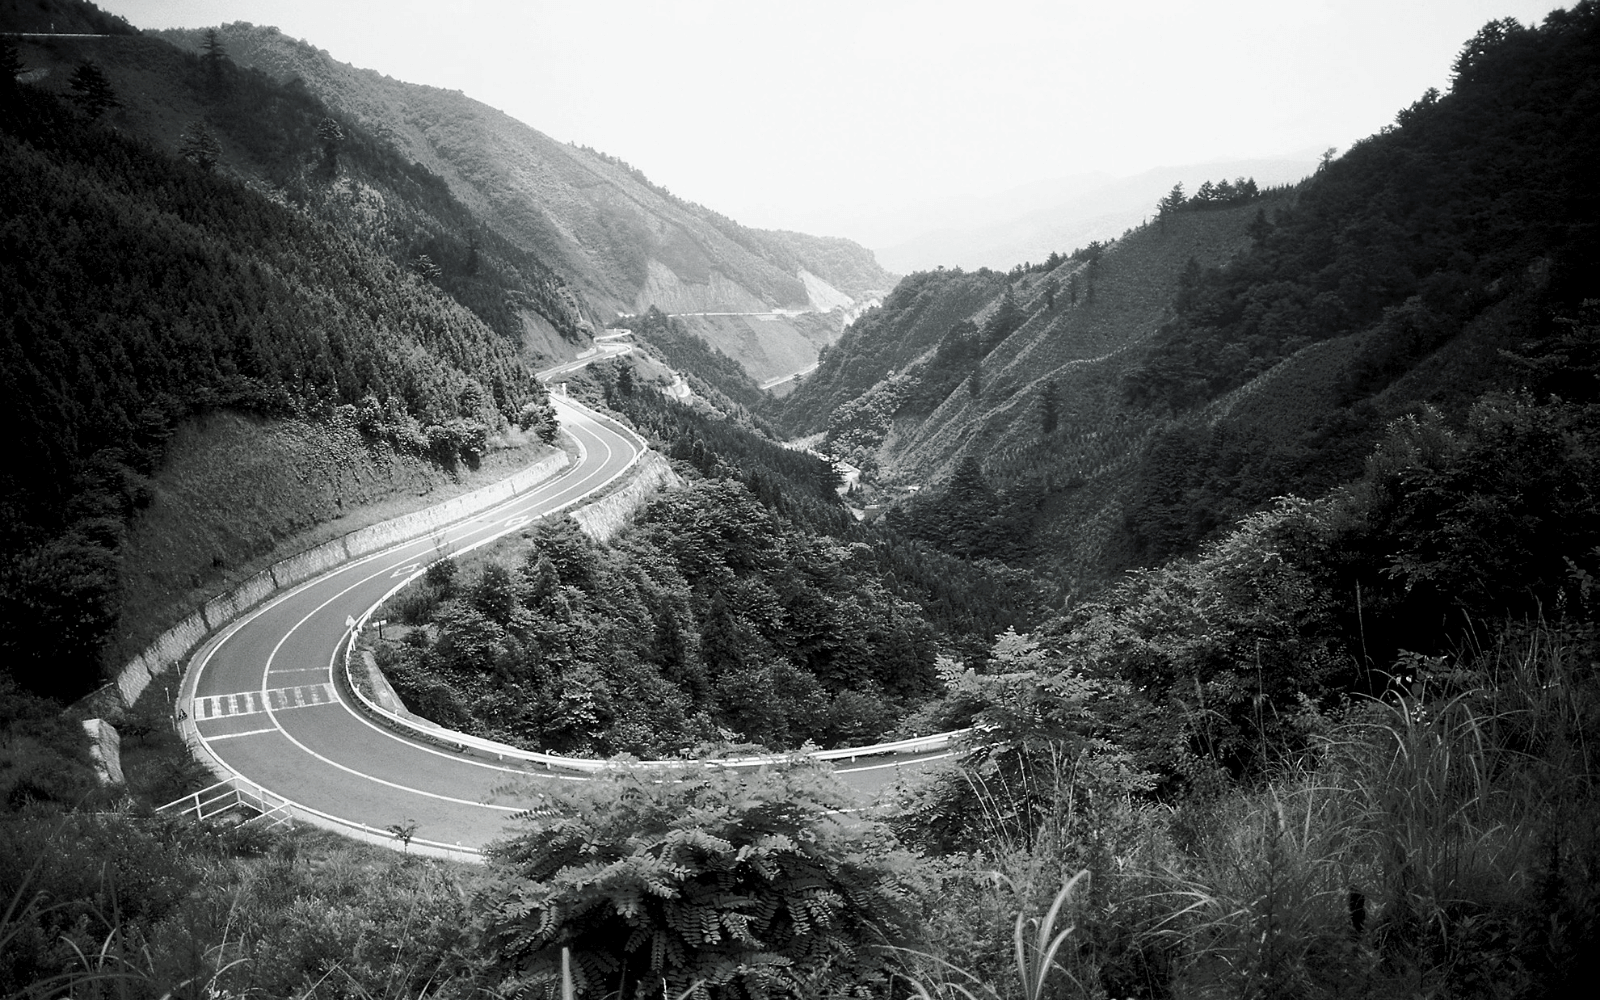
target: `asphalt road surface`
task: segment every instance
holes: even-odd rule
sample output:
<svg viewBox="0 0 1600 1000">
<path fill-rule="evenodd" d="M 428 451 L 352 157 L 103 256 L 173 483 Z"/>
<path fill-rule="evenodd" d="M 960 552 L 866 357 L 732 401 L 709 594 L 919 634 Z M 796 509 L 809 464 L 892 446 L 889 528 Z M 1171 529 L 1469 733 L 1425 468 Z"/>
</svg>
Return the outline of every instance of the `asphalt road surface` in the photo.
<svg viewBox="0 0 1600 1000">
<path fill-rule="evenodd" d="M 437 851 L 476 850 L 499 834 L 514 813 L 533 804 L 532 793 L 554 781 L 586 780 L 584 773 L 555 770 L 536 762 L 501 761 L 430 745 L 375 722 L 339 684 L 351 619 L 359 620 L 394 587 L 440 557 L 518 530 L 535 519 L 573 506 L 624 474 L 641 450 L 637 439 L 618 425 L 555 398 L 564 429 L 582 446 L 583 457 L 564 473 L 491 510 L 425 537 L 348 563 L 275 598 L 222 630 L 199 650 L 191 662 L 193 699 L 184 705 L 206 749 L 221 768 L 284 798 L 301 818 L 379 839 L 391 824 L 416 823 L 413 843 Z M 904 770 L 947 755 L 940 750 L 918 754 L 836 761 L 839 774 L 868 804 Z"/>
</svg>

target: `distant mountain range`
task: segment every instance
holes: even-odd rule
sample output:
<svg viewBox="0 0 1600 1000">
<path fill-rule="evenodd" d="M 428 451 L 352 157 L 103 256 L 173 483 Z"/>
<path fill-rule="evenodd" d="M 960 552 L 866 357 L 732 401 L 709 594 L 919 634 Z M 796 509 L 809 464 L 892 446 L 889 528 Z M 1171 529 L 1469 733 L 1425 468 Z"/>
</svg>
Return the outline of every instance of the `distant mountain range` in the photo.
<svg viewBox="0 0 1600 1000">
<path fill-rule="evenodd" d="M 872 246 L 882 266 L 904 274 L 940 266 L 1007 270 L 1018 263 L 1043 261 L 1052 252 L 1065 253 L 1096 240 L 1110 240 L 1154 216 L 1156 202 L 1179 182 L 1191 193 L 1207 179 L 1250 177 L 1262 188 L 1296 183 L 1313 173 L 1321 151 L 1298 155 L 1231 160 L 1155 168 L 1130 176 L 1083 174 L 1040 181 L 986 197 L 957 199 L 897 209 L 864 219 L 855 236 Z"/>
</svg>

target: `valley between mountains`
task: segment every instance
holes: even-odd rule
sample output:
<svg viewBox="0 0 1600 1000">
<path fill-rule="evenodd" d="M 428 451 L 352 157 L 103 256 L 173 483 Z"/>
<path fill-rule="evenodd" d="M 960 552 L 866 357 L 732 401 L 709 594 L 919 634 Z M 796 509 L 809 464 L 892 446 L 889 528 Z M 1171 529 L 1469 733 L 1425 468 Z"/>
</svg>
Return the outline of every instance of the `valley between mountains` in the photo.
<svg viewBox="0 0 1600 1000">
<path fill-rule="evenodd" d="M 1171 186 L 1140 220 L 1008 266 L 890 272 L 852 240 L 749 227 L 675 195 L 614 155 L 556 140 L 469 96 L 355 67 L 267 25 L 144 31 L 84 0 L 0 3 L 0 384 L 8 436 L 0 483 L 0 997 L 862 997 L 1524 997 L 1562 995 L 1593 979 L 1600 931 L 1600 495 L 1600 76 L 1600 5 L 1584 0 L 1535 24 L 1496 19 L 1462 42 L 1446 89 L 1428 89 L 1383 128 L 1290 181 L 1236 175 Z"/>
</svg>

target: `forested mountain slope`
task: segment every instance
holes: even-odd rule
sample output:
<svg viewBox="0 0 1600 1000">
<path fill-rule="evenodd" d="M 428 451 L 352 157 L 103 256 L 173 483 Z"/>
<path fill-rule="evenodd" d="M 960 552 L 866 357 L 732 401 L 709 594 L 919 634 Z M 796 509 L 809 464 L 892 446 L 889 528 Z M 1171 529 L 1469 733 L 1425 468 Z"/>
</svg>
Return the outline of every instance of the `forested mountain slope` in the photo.
<svg viewBox="0 0 1600 1000">
<path fill-rule="evenodd" d="M 307 443 L 325 434 L 384 452 L 349 457 L 374 483 L 350 489 L 331 486 L 329 500 L 382 497 L 382 493 L 478 463 L 502 429 L 552 430 L 530 367 L 576 351 L 599 325 L 591 294 L 650 241 L 621 232 L 596 204 L 622 200 L 637 223 L 640 202 L 671 215 L 675 233 L 714 252 L 685 267 L 709 288 L 743 267 L 761 293 L 677 302 L 674 273 L 644 262 L 640 274 L 678 306 L 842 308 L 886 281 L 869 254 L 847 241 L 749 230 L 652 187 L 637 172 L 597 154 L 561 146 L 506 118 L 488 131 L 555 159 L 566 194 L 553 200 L 584 216 L 574 229 L 504 228 L 500 186 L 507 162 L 496 160 L 481 188 L 468 184 L 447 155 L 420 157 L 445 169 L 444 178 L 410 155 L 421 133 L 342 112 L 296 77 L 285 83 L 234 61 L 234 41 L 282 42 L 270 32 L 239 27 L 240 39 L 211 36 L 187 52 L 75 0 L 51 0 L 0 9 L 0 27 L 27 30 L 71 27 L 100 37 L 19 38 L 7 89 L 7 193 L 19 208 L 6 219 L 14 247 L 13 347 L 28 357 L 10 372 L 24 411 L 22 450 L 50 456 L 42 466 L 12 465 L 7 490 L 21 510 L 13 546 L 22 556 L 8 578 L 8 619 L 53 622 L 73 603 L 90 609 L 71 628 L 59 691 L 80 690 L 126 599 L 156 592 L 140 575 L 155 548 L 169 551 L 159 573 L 182 592 L 258 551 L 179 552 L 168 544 L 143 544 L 125 573 L 114 564 L 126 526 L 153 494 L 146 480 L 162 462 L 165 436 L 189 418 L 233 409 L 296 425 Z M 753 342 L 765 369 L 789 370 L 807 363 L 840 322 L 818 315 L 766 325 L 795 344 Z M 68 560 L 39 554 L 78 529 L 73 497 L 105 490 L 124 494 L 110 520 Z M 445 105 L 419 104 L 469 124 L 488 111 L 473 103 L 463 118 L 449 96 L 422 88 L 390 92 L 352 69 L 343 99 L 430 93 Z M 248 456 L 235 439 L 247 421 L 208 444 L 224 464 Z M 342 510 L 317 499 L 319 513 L 292 511 L 263 537 Z M 39 392 L 84 398 L 68 420 L 45 415 L 65 404 L 31 402 Z M 105 468 L 85 480 L 80 467 L 97 454 Z M 113 363 L 99 357 L 114 341 L 127 356 Z M 616 230 L 602 247 L 585 224 Z M 238 535 L 220 523 L 194 537 Z M 307 45 L 292 50 L 334 67 Z"/>
<path fill-rule="evenodd" d="M 119 547 L 129 519 L 150 500 L 148 482 L 175 427 L 192 415 L 224 409 L 348 426 L 375 442 L 444 463 L 477 461 L 493 429 L 518 422 L 553 433 L 553 415 L 515 345 L 417 272 L 404 270 L 363 241 L 275 202 L 204 166 L 173 157 L 94 120 L 93 109 L 7 79 L 0 119 L 1 297 L 7 304 L 1 345 L 9 447 L 0 480 L 6 558 L 0 584 L 0 633 L 7 668 L 23 685 L 54 694 L 80 693 L 99 679 L 98 656 L 118 617 Z"/>
<path fill-rule="evenodd" d="M 868 251 L 848 241 L 752 230 L 703 207 L 685 202 L 648 181 L 641 172 L 603 153 L 557 142 L 511 117 L 455 92 L 403 82 L 338 62 L 310 44 L 289 39 L 275 29 L 238 23 L 221 26 L 218 33 L 233 59 L 284 81 L 297 79 L 339 113 L 373 131 L 446 180 L 453 192 L 508 239 L 550 261 L 573 280 L 597 311 L 637 312 L 654 305 L 668 312 L 829 308 L 809 294 L 803 273 L 813 275 L 854 300 L 887 288 L 891 280 Z M 173 31 L 164 36 L 196 51 L 203 38 L 198 31 Z"/>
<path fill-rule="evenodd" d="M 1132 367 L 1166 317 L 1188 260 L 1219 264 L 1249 245 L 1249 223 L 1262 208 L 1286 204 L 1288 195 L 1274 194 L 1241 206 L 1182 212 L 1106 246 L 1096 244 L 1028 271 L 930 271 L 906 278 L 878 310 L 857 321 L 800 388 L 773 409 L 795 434 L 826 430 L 825 445 L 892 484 L 924 485 L 949 477 L 964 458 L 976 456 L 997 486 L 1012 493 L 978 518 L 987 519 L 1006 507 L 1006 540 L 954 546 L 963 554 L 1024 558 L 1041 553 L 1051 566 L 1098 562 L 1098 554 L 1085 558 L 1088 538 L 1103 546 L 1106 529 L 1082 509 L 1083 502 L 1124 475 L 1139 440 L 1149 429 L 1128 421 L 1118 380 Z"/>
<path fill-rule="evenodd" d="M 1307 183 L 1294 207 L 1263 227 L 1251 249 L 1226 268 L 1192 276 L 1155 348 L 1125 383 L 1125 399 L 1148 417 L 1172 419 L 1153 446 L 1127 519 L 1130 535 L 1146 559 L 1177 551 L 1281 491 L 1316 492 L 1350 477 L 1385 422 L 1426 402 L 1457 419 L 1484 390 L 1528 386 L 1583 399 L 1595 389 L 1587 377 L 1548 370 L 1525 360 L 1561 341 L 1600 286 L 1600 204 L 1592 178 L 1600 142 L 1600 19 L 1588 3 L 1554 15 L 1538 30 L 1493 21 L 1469 41 L 1456 62 L 1450 94 L 1429 93 L 1398 114 L 1395 125 L 1359 143 Z"/>
<path fill-rule="evenodd" d="M 336 119 L 329 107 L 303 87 L 283 85 L 258 72 L 242 69 L 221 49 L 196 56 L 149 35 L 94 39 L 33 39 L 20 43 L 20 57 L 35 88 L 70 95 L 79 65 L 91 61 L 105 81 L 112 102 L 99 113 L 107 124 L 169 152 L 231 175 L 273 198 L 327 221 L 399 265 L 417 269 L 513 342 L 524 342 L 530 359 L 565 355 L 586 341 L 595 324 L 587 307 L 557 270 L 535 253 L 512 244 L 482 222 L 435 175 L 353 121 Z"/>
<path fill-rule="evenodd" d="M 1517 357 L 1562 335 L 1597 288 L 1596 195 L 1588 176 L 1600 150 L 1600 59 L 1593 6 L 1583 5 L 1536 30 L 1492 22 L 1462 52 L 1450 94 L 1431 93 L 1292 192 L 1229 208 L 1176 195 L 1165 200 L 1159 219 L 1104 249 L 1090 248 L 1059 264 L 998 274 L 941 272 L 913 276 L 849 331 L 810 380 L 774 410 L 795 434 L 827 428 L 829 444 L 902 484 L 943 477 L 968 459 L 959 503 L 926 495 L 902 514 L 965 553 L 1038 561 L 1081 589 L 1124 567 L 1179 554 L 1280 493 L 1314 495 L 1355 476 L 1384 423 L 1426 402 L 1457 418 L 1485 390 L 1546 382 L 1571 396 L 1592 390 Z M 951 524 L 985 525 L 954 540 Z"/>
</svg>

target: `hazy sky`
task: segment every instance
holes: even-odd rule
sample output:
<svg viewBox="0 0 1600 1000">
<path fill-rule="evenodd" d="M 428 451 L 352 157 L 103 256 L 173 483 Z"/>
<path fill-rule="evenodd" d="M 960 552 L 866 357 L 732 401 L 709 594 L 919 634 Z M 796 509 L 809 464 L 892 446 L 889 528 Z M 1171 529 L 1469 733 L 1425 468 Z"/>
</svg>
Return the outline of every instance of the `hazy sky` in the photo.
<svg viewBox="0 0 1600 1000">
<path fill-rule="evenodd" d="M 278 26 L 345 61 L 405 80 L 461 90 L 549 134 L 621 157 L 676 193 L 755 226 L 852 235 L 852 218 L 952 196 L 984 196 L 1042 179 L 1092 172 L 1131 174 L 1151 167 L 1343 147 L 1381 127 L 1431 85 L 1445 90 L 1454 53 L 1487 20 L 1508 15 L 1533 24 L 1561 4 L 1532 0 L 1244 0 L 1111 2 L 975 0 L 583 0 L 98 0 L 139 27 L 204 26 L 239 20 Z"/>
</svg>

